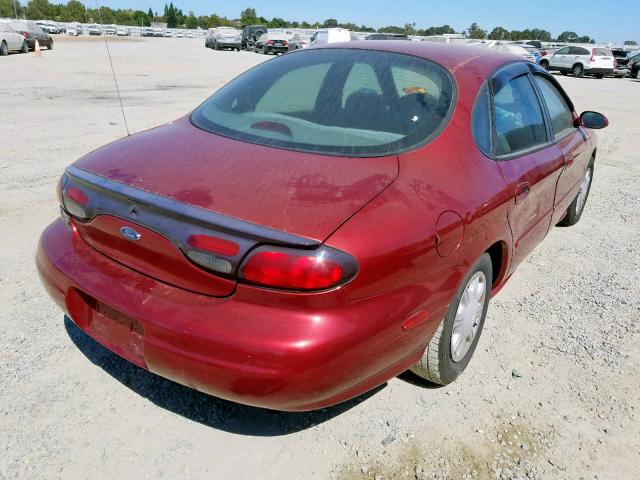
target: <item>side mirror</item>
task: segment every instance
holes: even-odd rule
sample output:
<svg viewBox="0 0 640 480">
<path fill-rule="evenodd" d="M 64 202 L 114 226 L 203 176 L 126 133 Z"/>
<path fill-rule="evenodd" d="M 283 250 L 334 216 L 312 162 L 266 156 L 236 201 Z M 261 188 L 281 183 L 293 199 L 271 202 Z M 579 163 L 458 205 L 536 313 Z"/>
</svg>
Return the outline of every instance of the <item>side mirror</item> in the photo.
<svg viewBox="0 0 640 480">
<path fill-rule="evenodd" d="M 607 117 L 600 113 L 592 111 L 584 111 L 580 116 L 578 120 L 578 126 L 582 126 L 586 128 L 593 129 L 602 129 L 608 126 L 609 124 Z"/>
</svg>

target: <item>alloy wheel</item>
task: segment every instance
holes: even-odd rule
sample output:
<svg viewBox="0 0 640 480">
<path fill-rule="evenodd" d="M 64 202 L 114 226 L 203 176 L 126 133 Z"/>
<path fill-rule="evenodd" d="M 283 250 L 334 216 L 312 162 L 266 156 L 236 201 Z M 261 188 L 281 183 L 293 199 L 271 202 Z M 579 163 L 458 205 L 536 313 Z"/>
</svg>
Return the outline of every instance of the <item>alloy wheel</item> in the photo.
<svg viewBox="0 0 640 480">
<path fill-rule="evenodd" d="M 451 338 L 451 357 L 454 362 L 459 362 L 463 360 L 472 344 L 477 333 L 484 309 L 487 295 L 487 280 L 484 272 L 478 271 L 470 278 L 460 299 L 456 313 Z"/>
</svg>

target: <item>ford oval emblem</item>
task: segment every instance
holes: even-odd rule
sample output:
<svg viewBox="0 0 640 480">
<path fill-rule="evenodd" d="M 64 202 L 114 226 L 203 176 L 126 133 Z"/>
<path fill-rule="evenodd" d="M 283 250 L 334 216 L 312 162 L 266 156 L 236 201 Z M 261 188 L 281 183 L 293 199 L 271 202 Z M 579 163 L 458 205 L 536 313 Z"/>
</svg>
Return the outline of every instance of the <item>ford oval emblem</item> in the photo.
<svg viewBox="0 0 640 480">
<path fill-rule="evenodd" d="M 121 234 L 123 238 L 129 241 L 136 241 L 140 240 L 141 236 L 137 231 L 130 227 L 125 226 L 120 229 Z"/>
</svg>

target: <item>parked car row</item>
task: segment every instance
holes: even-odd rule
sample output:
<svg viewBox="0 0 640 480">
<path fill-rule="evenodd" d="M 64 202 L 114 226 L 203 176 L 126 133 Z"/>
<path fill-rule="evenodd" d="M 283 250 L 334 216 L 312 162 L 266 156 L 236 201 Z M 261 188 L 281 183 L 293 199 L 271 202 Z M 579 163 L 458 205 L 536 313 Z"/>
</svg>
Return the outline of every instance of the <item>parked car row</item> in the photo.
<svg viewBox="0 0 640 480">
<path fill-rule="evenodd" d="M 45 47 L 52 51 L 54 43 L 52 37 L 35 22 L 26 20 L 22 20 L 0 19 L 0 56 L 5 56 L 12 52 L 17 52 L 26 53 L 30 50 L 34 50 L 37 41 L 40 47 Z"/>
</svg>

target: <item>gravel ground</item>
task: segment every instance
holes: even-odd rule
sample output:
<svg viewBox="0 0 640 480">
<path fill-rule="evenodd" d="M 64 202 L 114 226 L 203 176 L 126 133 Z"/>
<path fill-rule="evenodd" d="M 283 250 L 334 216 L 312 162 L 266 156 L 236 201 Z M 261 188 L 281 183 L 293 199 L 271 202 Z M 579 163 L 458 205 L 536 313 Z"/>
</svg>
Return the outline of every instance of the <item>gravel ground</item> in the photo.
<svg viewBox="0 0 640 480">
<path fill-rule="evenodd" d="M 429 388 L 407 373 L 365 396 L 329 409 L 303 414 L 280 413 L 234 404 L 195 392 L 135 367 L 114 356 L 65 320 L 38 282 L 33 256 L 40 231 L 57 216 L 55 185 L 64 167 L 85 153 L 125 134 L 103 43 L 61 38 L 54 51 L 2 58 L 0 93 L 0 228 L 4 235 L 0 255 L 0 478 L 87 478 L 153 478 L 317 479 L 572 478 L 640 478 L 640 346 L 640 139 L 637 122 L 640 114 L 640 83 L 633 80 L 559 78 L 580 110 L 594 109 L 607 113 L 612 125 L 601 133 L 594 185 L 580 225 L 555 229 L 492 302 L 476 356 L 463 376 L 447 388 Z M 266 58 L 257 54 L 205 50 L 200 39 L 148 39 L 114 42 L 111 47 L 131 130 L 139 131 L 182 116 L 232 77 Z"/>
</svg>

